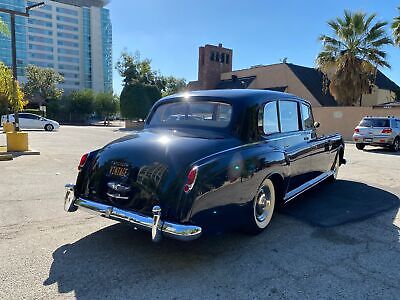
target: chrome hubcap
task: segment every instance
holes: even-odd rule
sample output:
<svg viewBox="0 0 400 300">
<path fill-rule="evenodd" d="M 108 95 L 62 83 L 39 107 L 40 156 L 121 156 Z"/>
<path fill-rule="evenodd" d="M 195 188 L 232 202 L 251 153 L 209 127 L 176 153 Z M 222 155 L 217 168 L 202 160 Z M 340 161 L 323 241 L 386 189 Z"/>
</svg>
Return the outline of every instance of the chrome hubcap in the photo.
<svg viewBox="0 0 400 300">
<path fill-rule="evenodd" d="M 270 214 L 271 208 L 272 203 L 270 195 L 269 190 L 262 190 L 260 192 L 256 203 L 255 212 L 256 217 L 259 222 L 263 222 L 267 217 Z"/>
</svg>

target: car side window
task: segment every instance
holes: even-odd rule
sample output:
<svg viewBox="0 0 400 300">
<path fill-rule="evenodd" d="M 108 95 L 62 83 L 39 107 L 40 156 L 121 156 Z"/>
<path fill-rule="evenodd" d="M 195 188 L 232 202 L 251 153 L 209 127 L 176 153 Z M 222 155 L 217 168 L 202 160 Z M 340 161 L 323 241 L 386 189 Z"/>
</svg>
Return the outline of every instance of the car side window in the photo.
<svg viewBox="0 0 400 300">
<path fill-rule="evenodd" d="M 279 101 L 279 116 L 281 132 L 287 132 L 298 131 L 299 129 L 299 125 L 298 106 L 297 102 L 293 101 Z"/>
<path fill-rule="evenodd" d="M 20 114 L 20 118 L 21 117 L 25 119 L 31 119 L 33 120 L 38 119 L 35 115 L 31 114 Z"/>
<path fill-rule="evenodd" d="M 278 102 L 274 101 L 272 102 L 268 102 L 264 107 L 264 111 L 262 121 L 263 130 L 264 134 L 270 134 L 279 132 L 279 126 L 277 108 L 277 103 Z"/>
<path fill-rule="evenodd" d="M 315 128 L 314 127 L 314 122 L 313 117 L 311 112 L 311 108 L 307 105 L 302 103 L 301 106 L 302 122 L 303 130 L 307 130 Z"/>
</svg>

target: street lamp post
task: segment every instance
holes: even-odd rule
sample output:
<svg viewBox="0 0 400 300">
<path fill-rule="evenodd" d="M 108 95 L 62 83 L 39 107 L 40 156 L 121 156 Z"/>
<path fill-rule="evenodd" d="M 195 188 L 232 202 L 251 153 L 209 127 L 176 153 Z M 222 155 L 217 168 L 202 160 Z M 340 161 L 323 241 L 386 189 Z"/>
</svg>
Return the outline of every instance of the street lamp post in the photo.
<svg viewBox="0 0 400 300">
<path fill-rule="evenodd" d="M 6 13 L 10 15 L 11 33 L 11 37 L 12 59 L 12 68 L 14 80 L 13 86 L 14 92 L 14 96 L 16 93 L 17 70 L 16 44 L 15 21 L 15 16 L 18 16 L 29 17 L 29 11 L 32 9 L 41 7 L 45 5 L 45 3 L 44 2 L 40 2 L 26 7 L 24 12 L 0 8 L 0 12 Z M 19 122 L 18 109 L 15 109 L 14 113 L 14 117 L 16 129 L 16 132 L 20 130 L 19 126 Z"/>
</svg>

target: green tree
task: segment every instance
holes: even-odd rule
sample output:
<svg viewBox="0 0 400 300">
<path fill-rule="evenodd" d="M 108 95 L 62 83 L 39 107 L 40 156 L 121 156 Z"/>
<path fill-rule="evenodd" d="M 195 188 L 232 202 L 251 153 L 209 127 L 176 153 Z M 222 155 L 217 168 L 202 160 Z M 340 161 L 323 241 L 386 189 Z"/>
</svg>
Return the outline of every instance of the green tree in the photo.
<svg viewBox="0 0 400 300">
<path fill-rule="evenodd" d="M 0 63 L 0 105 L 2 108 L 2 113 L 8 113 L 9 110 L 13 111 L 13 112 L 22 110 L 27 103 L 24 99 L 24 95 L 17 81 L 13 79 L 12 71 L 6 66 L 1 62 Z"/>
<path fill-rule="evenodd" d="M 161 94 L 159 90 L 156 86 L 152 85 L 146 85 L 138 83 L 125 86 L 120 96 L 120 106 L 121 114 L 124 118 L 131 119 L 145 119 L 148 113 L 152 106 L 157 100 L 161 98 Z"/>
<path fill-rule="evenodd" d="M 94 108 L 97 115 L 104 119 L 104 120 L 105 125 L 110 116 L 117 113 L 118 112 L 119 104 L 119 98 L 111 93 L 98 93 L 95 98 L 94 103 Z"/>
<path fill-rule="evenodd" d="M 179 79 L 172 76 L 164 76 L 160 74 L 160 72 L 153 70 L 151 66 L 151 60 L 146 58 L 142 59 L 138 51 L 133 56 L 124 50 L 116 64 L 116 68 L 123 79 L 123 90 L 120 96 L 121 108 L 121 113 L 123 117 L 130 118 L 141 119 L 145 118 L 153 103 L 163 96 L 166 96 L 182 90 L 186 87 L 186 83 L 184 79 Z M 134 94 L 139 92 L 139 95 Z"/>
<path fill-rule="evenodd" d="M 75 91 L 65 98 L 68 106 L 68 110 L 70 113 L 70 121 L 85 122 L 88 120 L 89 115 L 94 112 L 94 102 L 95 96 L 92 90 L 85 90 L 81 91 Z"/>
<path fill-rule="evenodd" d="M 391 25 L 393 35 L 394 43 L 398 46 L 400 46 L 400 16 L 396 16 L 393 20 L 392 24 Z M 398 7 L 399 13 L 400 11 L 400 7 Z"/>
<path fill-rule="evenodd" d="M 7 25 L 2 19 L 0 16 L 0 35 L 9 36 L 10 33 Z"/>
<path fill-rule="evenodd" d="M 25 84 L 23 84 L 23 90 L 29 100 L 43 106 L 44 101 L 48 101 L 54 99 L 60 99 L 63 93 L 63 90 L 57 87 L 58 84 L 64 82 L 64 77 L 60 74 L 52 69 L 48 68 L 42 68 L 34 65 L 30 65 L 26 67 L 26 76 L 27 80 Z"/>
<path fill-rule="evenodd" d="M 371 86 L 375 81 L 377 67 L 391 67 L 386 59 L 387 55 L 383 48 L 384 46 L 392 44 L 392 40 L 387 34 L 385 30 L 386 22 L 375 22 L 376 14 L 369 15 L 359 12 L 353 13 L 349 11 L 345 10 L 344 17 L 339 17 L 333 20 L 327 22 L 333 32 L 333 36 L 321 35 L 319 39 L 323 44 L 323 49 L 319 54 L 316 61 L 317 65 L 321 71 L 328 75 L 330 80 L 329 89 L 337 102 L 341 105 L 352 105 L 359 101 L 361 107 L 362 95 L 368 92 Z"/>
<path fill-rule="evenodd" d="M 186 88 L 187 84 L 185 79 L 182 79 L 176 78 L 172 76 L 166 76 L 168 77 L 163 77 L 163 86 L 161 90 L 163 98 L 164 97 L 180 92 L 181 92 Z"/>
<path fill-rule="evenodd" d="M 136 84 L 153 85 L 159 86 L 161 84 L 158 72 L 152 70 L 151 64 L 151 60 L 146 58 L 142 59 L 139 52 L 137 50 L 133 56 L 124 50 L 116 64 L 116 68 L 120 75 L 123 79 L 124 86 L 132 84 Z"/>
</svg>

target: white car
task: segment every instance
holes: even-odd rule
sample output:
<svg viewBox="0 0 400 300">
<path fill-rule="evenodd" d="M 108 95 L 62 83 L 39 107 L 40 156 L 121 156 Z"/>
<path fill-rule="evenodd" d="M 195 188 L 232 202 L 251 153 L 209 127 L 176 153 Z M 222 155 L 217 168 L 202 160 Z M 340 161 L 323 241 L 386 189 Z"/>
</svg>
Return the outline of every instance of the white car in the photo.
<svg viewBox="0 0 400 300">
<path fill-rule="evenodd" d="M 47 119 L 38 115 L 33 114 L 29 113 L 19 113 L 19 124 L 21 129 L 43 129 L 47 131 L 52 131 L 59 128 L 60 127 L 59 123 L 53 120 Z M 7 121 L 7 117 L 8 116 L 4 115 L 1 118 L 1 125 L 3 125 L 3 123 Z M 9 120 L 10 122 L 14 122 L 14 114 L 10 114 L 9 116 Z"/>
</svg>

